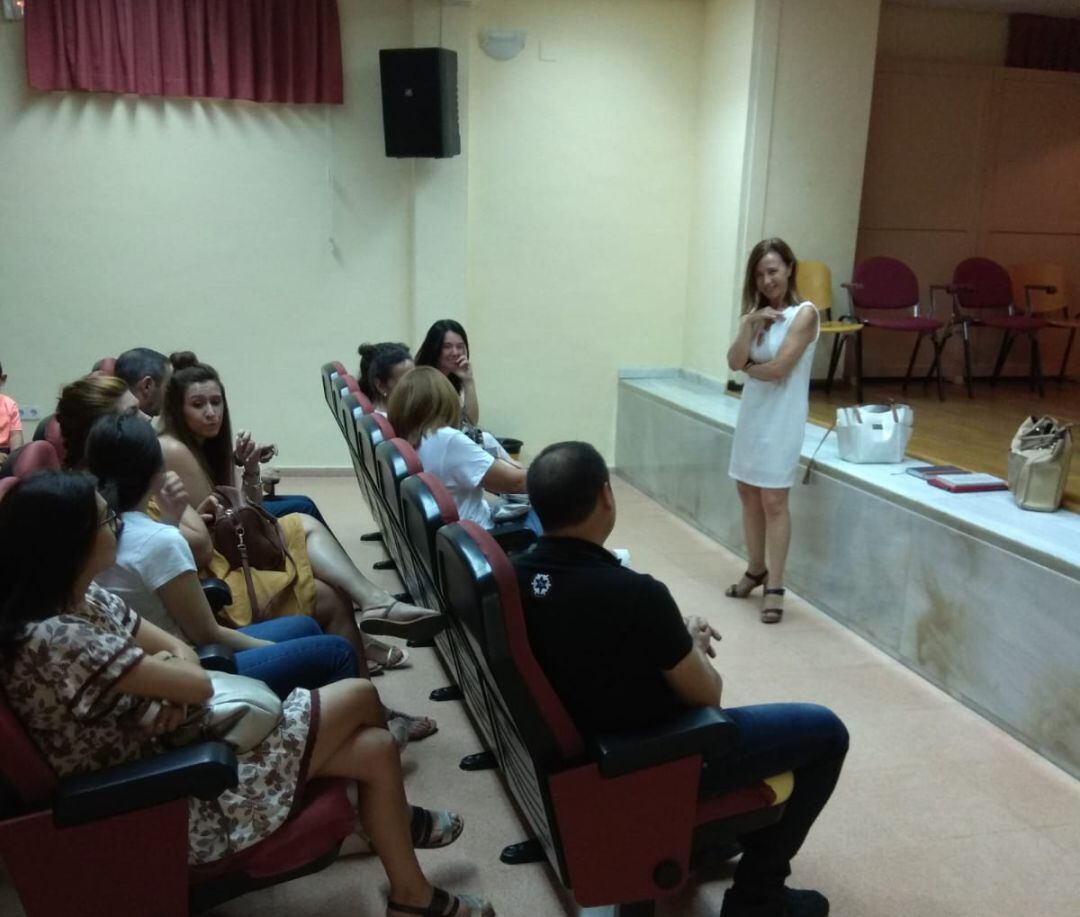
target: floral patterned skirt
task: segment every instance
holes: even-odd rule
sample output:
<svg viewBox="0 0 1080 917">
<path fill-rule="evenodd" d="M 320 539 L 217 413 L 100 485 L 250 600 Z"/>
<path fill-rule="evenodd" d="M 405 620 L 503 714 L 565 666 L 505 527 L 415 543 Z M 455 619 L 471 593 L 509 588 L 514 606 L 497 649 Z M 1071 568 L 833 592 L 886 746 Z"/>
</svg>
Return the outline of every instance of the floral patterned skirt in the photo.
<svg viewBox="0 0 1080 917">
<path fill-rule="evenodd" d="M 297 688 L 283 701 L 283 717 L 276 729 L 255 749 L 238 757 L 238 785 L 233 789 L 227 789 L 216 799 L 207 801 L 191 798 L 189 805 L 189 865 L 199 865 L 212 862 L 251 846 L 269 837 L 288 819 L 305 783 L 310 756 L 316 740 L 318 719 L 318 693 Z"/>
</svg>

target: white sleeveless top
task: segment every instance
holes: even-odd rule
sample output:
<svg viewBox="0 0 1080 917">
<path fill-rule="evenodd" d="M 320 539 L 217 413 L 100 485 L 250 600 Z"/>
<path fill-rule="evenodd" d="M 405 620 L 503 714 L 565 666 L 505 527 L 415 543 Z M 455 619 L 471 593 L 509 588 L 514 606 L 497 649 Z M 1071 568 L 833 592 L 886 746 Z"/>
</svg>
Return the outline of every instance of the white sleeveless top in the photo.
<svg viewBox="0 0 1080 917">
<path fill-rule="evenodd" d="M 810 376 L 815 350 L 812 341 L 784 379 L 769 381 L 747 378 L 743 389 L 733 443 L 729 474 L 734 479 L 753 486 L 767 488 L 789 488 L 795 483 L 808 414 Z M 755 336 L 750 349 L 750 359 L 756 363 L 765 363 L 775 358 L 800 308 L 809 307 L 815 315 L 814 343 L 818 338 L 819 323 L 816 307 L 808 300 L 796 306 L 789 306 L 764 334 Z"/>
</svg>

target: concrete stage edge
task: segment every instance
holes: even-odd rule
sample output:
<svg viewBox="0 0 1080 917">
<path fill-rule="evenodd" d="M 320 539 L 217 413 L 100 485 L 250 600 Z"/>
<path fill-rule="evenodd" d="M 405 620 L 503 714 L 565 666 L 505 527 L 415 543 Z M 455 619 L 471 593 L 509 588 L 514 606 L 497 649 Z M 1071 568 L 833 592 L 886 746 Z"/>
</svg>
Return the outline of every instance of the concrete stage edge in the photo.
<svg viewBox="0 0 1080 917">
<path fill-rule="evenodd" d="M 810 484 L 792 488 L 793 537 L 785 583 L 796 593 L 1080 779 L 1080 515 L 1064 511 L 1048 514 L 1021 511 L 1008 493 L 950 494 L 902 472 L 905 465 L 855 465 L 840 460 L 833 434 L 819 450 Z M 726 393 L 723 383 L 681 369 L 620 371 L 615 454 L 616 471 L 630 483 L 726 547 L 744 556 L 739 499 L 727 471 L 739 401 Z M 801 460 L 804 466 L 826 431 L 808 423 Z"/>
</svg>

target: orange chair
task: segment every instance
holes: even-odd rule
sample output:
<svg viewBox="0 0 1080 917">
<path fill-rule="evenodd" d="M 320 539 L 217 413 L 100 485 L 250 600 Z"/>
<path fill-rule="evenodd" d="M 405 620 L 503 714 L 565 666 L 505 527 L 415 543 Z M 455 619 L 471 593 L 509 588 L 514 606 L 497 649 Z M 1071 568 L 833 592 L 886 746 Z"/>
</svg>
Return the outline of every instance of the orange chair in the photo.
<svg viewBox="0 0 1080 917">
<path fill-rule="evenodd" d="M 833 336 L 828 375 L 826 382 L 826 392 L 831 393 L 832 381 L 846 343 L 850 340 L 854 340 L 855 358 L 854 382 L 857 402 L 863 401 L 861 332 L 864 326 L 847 314 L 838 320 L 832 320 L 832 285 L 831 270 L 825 262 L 809 260 L 797 262 L 795 283 L 800 295 L 814 304 L 820 313 L 820 334 Z"/>
<path fill-rule="evenodd" d="M 1058 381 L 1063 382 L 1077 330 L 1080 326 L 1080 318 L 1070 317 L 1065 294 L 1065 272 L 1061 265 L 1044 262 L 1032 262 L 1012 266 L 1009 271 L 1013 292 L 1013 302 L 1025 304 L 1028 313 L 1047 320 L 1049 328 L 1068 330 L 1069 335 L 1058 373 Z"/>
</svg>

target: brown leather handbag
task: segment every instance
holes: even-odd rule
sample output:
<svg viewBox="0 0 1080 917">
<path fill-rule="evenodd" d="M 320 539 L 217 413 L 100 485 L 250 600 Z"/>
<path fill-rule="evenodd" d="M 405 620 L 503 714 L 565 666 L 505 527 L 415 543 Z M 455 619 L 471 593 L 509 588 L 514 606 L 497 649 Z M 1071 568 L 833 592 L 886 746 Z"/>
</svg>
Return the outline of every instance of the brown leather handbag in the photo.
<svg viewBox="0 0 1080 917">
<path fill-rule="evenodd" d="M 278 520 L 260 505 L 248 501 L 240 488 L 219 485 L 214 491 L 218 504 L 210 531 L 215 549 L 227 559 L 231 569 L 242 569 L 254 621 L 260 620 L 276 598 L 291 586 L 296 577 L 296 567 L 288 553 Z M 251 569 L 282 572 L 292 569 L 293 575 L 283 588 L 267 601 L 264 608 L 260 607 L 251 574 Z"/>
</svg>

